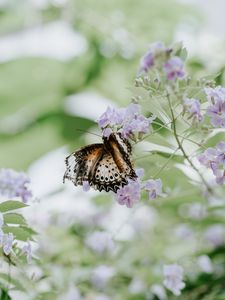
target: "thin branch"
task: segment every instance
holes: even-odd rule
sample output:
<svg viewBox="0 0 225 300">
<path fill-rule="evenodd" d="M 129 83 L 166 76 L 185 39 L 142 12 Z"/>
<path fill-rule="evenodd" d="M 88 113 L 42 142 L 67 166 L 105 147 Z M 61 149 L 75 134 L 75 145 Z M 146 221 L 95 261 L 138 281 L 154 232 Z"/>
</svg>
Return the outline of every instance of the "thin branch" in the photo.
<svg viewBox="0 0 225 300">
<path fill-rule="evenodd" d="M 170 98 L 168 92 L 167 94 L 167 98 L 169 106 L 170 111 L 171 113 L 173 124 L 173 130 L 175 138 L 177 142 L 179 148 L 182 152 L 185 158 L 189 163 L 193 169 L 197 172 L 202 181 L 206 187 L 208 191 L 208 192 L 212 193 L 212 190 L 203 176 L 199 171 L 195 165 L 192 162 L 184 149 L 180 140 L 179 141 L 179 136 L 177 132 L 176 126 L 176 122 L 173 110 L 171 104 Z"/>
</svg>

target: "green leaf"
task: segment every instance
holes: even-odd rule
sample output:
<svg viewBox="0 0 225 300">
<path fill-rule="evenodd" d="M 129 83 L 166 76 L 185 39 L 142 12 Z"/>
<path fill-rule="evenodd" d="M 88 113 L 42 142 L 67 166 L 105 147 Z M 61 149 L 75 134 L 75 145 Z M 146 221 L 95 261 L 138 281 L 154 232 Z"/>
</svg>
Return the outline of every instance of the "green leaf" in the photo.
<svg viewBox="0 0 225 300">
<path fill-rule="evenodd" d="M 29 229 L 28 227 L 22 226 L 17 227 L 13 226 L 3 226 L 3 232 L 6 233 L 13 233 L 14 236 L 17 240 L 26 241 L 29 239 L 30 240 L 32 240 L 32 233 Z"/>
<path fill-rule="evenodd" d="M 26 207 L 29 206 L 19 201 L 11 200 L 9 200 L 1 203 L 0 204 L 0 212 L 4 212 L 13 210 Z"/>
<path fill-rule="evenodd" d="M 25 218 L 20 214 L 16 213 L 7 213 L 3 215 L 4 219 L 4 223 L 11 224 L 27 225 Z"/>
<path fill-rule="evenodd" d="M 11 277 L 9 278 L 9 275 L 4 273 L 0 273 L 0 281 L 2 281 L 6 284 L 8 284 L 9 279 L 10 281 L 10 284 L 14 286 L 13 287 L 17 289 L 18 290 L 22 291 L 26 291 L 25 289 L 20 282 Z"/>
</svg>

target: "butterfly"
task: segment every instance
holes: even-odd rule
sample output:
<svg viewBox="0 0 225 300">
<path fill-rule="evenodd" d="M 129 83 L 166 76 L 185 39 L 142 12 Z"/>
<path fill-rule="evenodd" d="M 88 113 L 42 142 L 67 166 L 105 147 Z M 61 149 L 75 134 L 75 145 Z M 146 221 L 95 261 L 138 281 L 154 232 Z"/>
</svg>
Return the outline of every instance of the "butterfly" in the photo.
<svg viewBox="0 0 225 300">
<path fill-rule="evenodd" d="M 63 183 L 67 179 L 72 181 L 75 186 L 82 185 L 86 181 L 95 189 L 101 191 L 103 190 L 107 192 L 111 191 L 116 192 L 121 187 L 128 184 L 128 179 L 136 180 L 137 176 L 134 170 L 130 159 L 132 150 L 131 145 L 127 139 L 123 138 L 120 133 L 113 133 L 107 138 L 103 136 L 103 143 L 91 144 L 81 148 L 65 158 L 66 167 L 66 171 L 63 178 Z"/>
</svg>

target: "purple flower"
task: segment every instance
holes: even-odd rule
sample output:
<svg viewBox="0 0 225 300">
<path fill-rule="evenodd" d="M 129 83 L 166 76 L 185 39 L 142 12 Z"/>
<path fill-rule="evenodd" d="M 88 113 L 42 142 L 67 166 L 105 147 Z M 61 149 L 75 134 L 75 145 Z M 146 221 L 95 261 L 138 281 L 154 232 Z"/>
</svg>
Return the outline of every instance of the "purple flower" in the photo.
<svg viewBox="0 0 225 300">
<path fill-rule="evenodd" d="M 224 128 L 225 126 L 225 88 L 219 87 L 214 88 L 216 89 L 210 88 L 205 88 L 205 90 L 209 104 L 210 104 L 207 110 L 207 115 L 211 118 L 211 122 L 214 127 L 220 127 Z"/>
<path fill-rule="evenodd" d="M 107 127 L 108 128 L 103 129 L 103 136 L 107 138 L 108 138 L 113 132 L 111 128 Z"/>
<path fill-rule="evenodd" d="M 221 141 L 223 142 L 218 143 L 216 147 L 214 148 L 210 148 L 206 149 L 203 153 L 198 156 L 198 159 L 200 163 L 208 168 L 211 168 L 216 178 L 216 183 L 219 184 L 224 184 L 225 182 L 225 142 Z"/>
<path fill-rule="evenodd" d="M 99 127 L 104 128 L 110 125 L 111 126 L 122 122 L 123 114 L 123 110 L 119 109 L 118 111 L 117 109 L 108 107 L 106 111 L 102 114 L 98 120 L 98 123 Z"/>
<path fill-rule="evenodd" d="M 198 155 L 198 159 L 201 164 L 208 168 L 210 168 L 215 172 L 217 168 L 216 156 L 217 152 L 216 149 L 212 148 L 207 148 L 202 154 Z"/>
<path fill-rule="evenodd" d="M 219 169 L 215 171 L 214 174 L 216 177 L 216 183 L 220 185 L 224 184 L 225 182 L 225 170 L 224 170 Z"/>
<path fill-rule="evenodd" d="M 17 172 L 11 169 L 0 169 L 0 194 L 9 197 L 9 198 L 14 197 L 19 197 L 23 199 L 21 200 L 25 203 L 32 197 L 32 193 L 31 190 L 29 190 L 27 185 L 30 183 L 30 180 L 26 174 L 22 172 Z"/>
<path fill-rule="evenodd" d="M 131 208 L 136 201 L 137 203 L 140 199 L 141 193 L 141 184 L 137 181 L 132 181 L 130 180 L 128 184 L 128 185 L 125 186 L 120 188 L 117 192 L 116 197 L 117 202 L 122 205 L 126 205 L 129 208 Z"/>
<path fill-rule="evenodd" d="M 207 115 L 211 118 L 211 122 L 214 127 L 218 127 L 225 128 L 225 101 L 223 102 L 218 101 L 213 105 L 209 106 L 207 110 Z"/>
<path fill-rule="evenodd" d="M 3 250 L 5 254 L 5 255 L 9 255 L 12 250 L 12 248 L 14 237 L 12 233 L 7 233 L 9 234 L 5 234 L 3 238 Z"/>
<path fill-rule="evenodd" d="M 32 251 L 30 241 L 27 241 L 27 244 L 23 246 L 22 252 L 23 251 L 26 255 L 28 264 L 31 263 L 32 257 Z"/>
<path fill-rule="evenodd" d="M 219 101 L 219 102 L 223 102 L 225 99 L 225 88 L 220 86 L 215 87 L 217 88 L 205 88 L 204 90 L 207 96 L 207 98 L 210 104 L 214 104 Z"/>
<path fill-rule="evenodd" d="M 152 44 L 151 44 L 147 53 L 141 58 L 140 65 L 140 69 L 139 73 L 143 72 L 148 72 L 150 68 L 154 65 L 155 61 L 155 59 L 160 53 L 164 53 L 167 50 L 162 42 L 157 42 Z"/>
<path fill-rule="evenodd" d="M 203 121 L 203 117 L 200 110 L 200 104 L 199 100 L 198 100 L 191 98 L 187 98 L 184 100 L 184 104 L 186 108 L 187 107 L 189 114 L 190 112 L 190 117 L 194 118 L 193 119 L 193 122 L 201 122 Z"/>
<path fill-rule="evenodd" d="M 179 57 L 175 56 L 171 58 L 163 65 L 168 80 L 175 80 L 178 78 L 182 78 L 185 76 L 184 65 L 183 61 L 179 58 Z"/>
<path fill-rule="evenodd" d="M 218 143 L 216 147 L 217 152 L 217 156 L 216 159 L 217 163 L 224 164 L 225 166 L 225 142 L 223 141 L 219 143 Z"/>
<path fill-rule="evenodd" d="M 137 133 L 140 134 L 144 134 L 148 132 L 149 130 L 150 120 L 142 115 L 138 115 L 140 116 L 135 116 L 133 120 L 130 121 L 132 122 L 127 122 L 124 124 L 122 132 L 123 136 L 127 138 Z"/>
<path fill-rule="evenodd" d="M 170 290 L 174 295 L 178 296 L 181 294 L 181 290 L 185 287 L 185 283 L 183 281 L 183 268 L 180 266 L 176 264 L 171 264 L 173 265 L 165 265 L 163 269 L 164 276 L 165 278 L 163 282 L 166 288 Z"/>
<path fill-rule="evenodd" d="M 145 190 L 147 190 L 149 194 L 149 199 L 155 199 L 157 196 L 162 194 L 162 183 L 161 179 L 151 180 L 153 179 L 149 180 L 145 183 Z"/>
<path fill-rule="evenodd" d="M 111 235 L 107 232 L 101 231 L 98 231 L 91 233 L 87 238 L 85 242 L 86 242 L 87 246 L 98 253 L 102 253 L 106 251 L 110 252 L 114 249 L 115 245 L 113 240 L 112 239 Z"/>
<path fill-rule="evenodd" d="M 83 190 L 83 191 L 87 192 L 90 188 L 90 185 L 88 181 L 83 181 L 83 186 L 82 184 Z"/>
<path fill-rule="evenodd" d="M 132 137 L 137 134 L 143 134 L 149 132 L 149 127 L 151 123 L 154 118 L 153 117 L 149 118 L 144 117 L 141 113 L 141 109 L 140 105 L 131 103 L 128 107 L 124 108 L 117 109 L 107 108 L 106 112 L 99 118 L 98 123 L 103 131 L 103 136 L 108 138 L 113 131 L 120 131 L 124 138 L 128 138 Z"/>
</svg>

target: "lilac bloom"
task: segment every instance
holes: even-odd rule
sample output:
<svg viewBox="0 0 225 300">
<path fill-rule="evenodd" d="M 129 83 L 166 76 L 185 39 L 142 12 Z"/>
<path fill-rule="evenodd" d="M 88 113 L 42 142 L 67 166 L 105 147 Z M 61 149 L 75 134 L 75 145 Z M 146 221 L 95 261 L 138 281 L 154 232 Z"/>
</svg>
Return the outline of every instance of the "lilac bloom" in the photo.
<svg viewBox="0 0 225 300">
<path fill-rule="evenodd" d="M 216 183 L 220 185 L 224 184 L 225 182 L 225 170 L 219 169 L 215 171 L 214 174 L 216 177 Z"/>
<path fill-rule="evenodd" d="M 140 69 L 139 73 L 143 72 L 148 72 L 155 63 L 155 60 L 158 54 L 166 52 L 167 50 L 162 42 L 157 42 L 152 44 L 151 44 L 147 53 L 141 58 L 140 65 Z"/>
<path fill-rule="evenodd" d="M 90 185 L 88 181 L 83 181 L 83 186 L 82 184 L 83 190 L 83 191 L 87 192 L 90 188 Z"/>
<path fill-rule="evenodd" d="M 211 122 L 214 127 L 220 127 L 224 128 L 225 126 L 225 88 L 221 87 L 217 87 L 215 88 L 205 88 L 205 93 L 206 93 L 209 104 L 210 104 L 207 110 L 207 113 L 210 118 L 211 118 Z"/>
<path fill-rule="evenodd" d="M 217 152 L 216 161 L 221 164 L 225 165 L 225 142 L 223 141 L 219 143 L 218 143 L 216 147 Z"/>
<path fill-rule="evenodd" d="M 217 152 L 216 149 L 212 148 L 207 148 L 202 154 L 198 155 L 198 159 L 201 164 L 208 168 L 211 168 L 214 173 L 217 170 L 218 166 L 216 159 Z"/>
<path fill-rule="evenodd" d="M 149 129 L 150 123 L 149 119 L 143 116 L 144 115 L 138 115 L 140 116 L 136 116 L 131 122 L 128 122 L 124 124 L 122 132 L 123 136 L 127 138 L 132 135 L 137 133 L 139 134 L 143 134 L 148 133 Z"/>
<path fill-rule="evenodd" d="M 183 268 L 180 266 L 176 264 L 171 264 L 173 265 L 165 265 L 163 269 L 164 276 L 165 278 L 163 282 L 166 288 L 170 290 L 174 295 L 178 296 L 181 294 L 181 290 L 185 287 L 185 283 L 183 281 Z"/>
<path fill-rule="evenodd" d="M 149 194 L 149 199 L 155 199 L 157 196 L 162 194 L 162 183 L 161 179 L 151 180 L 153 179 L 149 180 L 145 183 L 145 190 L 147 190 Z"/>
<path fill-rule="evenodd" d="M 112 108 L 108 107 L 106 111 L 102 114 L 98 120 L 98 124 L 101 128 L 105 128 L 107 126 L 112 126 L 114 125 L 122 122 L 123 114 L 123 110 L 119 109 L 119 110 L 114 109 L 116 108 Z"/>
<path fill-rule="evenodd" d="M 149 127 L 154 117 L 150 118 L 144 117 L 141 113 L 141 109 L 140 105 L 131 103 L 128 107 L 124 108 L 118 109 L 107 108 L 106 112 L 101 115 L 98 121 L 99 125 L 103 131 L 103 136 L 108 137 L 112 134 L 114 130 L 122 133 L 123 137 L 128 138 L 132 137 L 136 134 L 143 134 L 149 132 Z"/>
<path fill-rule="evenodd" d="M 134 203 L 139 201 L 140 200 L 141 192 L 141 185 L 138 181 L 134 181 L 130 180 L 128 184 L 123 187 L 119 188 L 116 195 L 116 199 L 118 203 L 122 205 L 126 205 L 128 208 L 132 208 L 132 207 Z"/>
<path fill-rule="evenodd" d="M 171 80 L 175 80 L 178 78 L 182 78 L 185 76 L 184 65 L 183 61 L 179 58 L 179 57 L 175 56 L 171 58 L 163 65 L 168 80 L 173 81 Z"/>
<path fill-rule="evenodd" d="M 222 102 L 218 100 L 215 104 L 208 107 L 207 111 L 207 115 L 211 118 L 211 122 L 214 127 L 216 127 L 225 128 L 225 100 Z"/>
<path fill-rule="evenodd" d="M 31 263 L 32 257 L 32 251 L 30 241 L 27 241 L 27 244 L 23 246 L 22 252 L 23 251 L 26 255 L 28 264 L 29 263 Z"/>
<path fill-rule="evenodd" d="M 111 128 L 107 127 L 108 128 L 103 129 L 103 137 L 104 137 L 108 138 L 113 132 Z"/>
<path fill-rule="evenodd" d="M 207 98 L 210 104 L 215 104 L 217 102 L 224 102 L 225 100 L 225 88 L 220 86 L 215 87 L 217 88 L 205 88 L 204 90 L 207 96 Z"/>
<path fill-rule="evenodd" d="M 14 197 L 18 197 L 22 198 L 23 202 L 25 203 L 32 197 L 32 193 L 28 186 L 30 182 L 30 180 L 26 174 L 22 172 L 17 172 L 11 169 L 0 169 L 0 194 L 4 196 L 6 196 L 10 198 Z"/>
<path fill-rule="evenodd" d="M 191 98 L 190 100 L 190 98 L 186 98 L 184 101 L 184 105 L 188 108 L 188 112 L 189 112 L 191 117 L 193 117 L 193 121 L 201 122 L 203 121 L 203 117 L 200 110 L 200 104 L 199 100 Z"/>
<path fill-rule="evenodd" d="M 14 237 L 12 233 L 7 233 L 9 234 L 5 234 L 3 240 L 3 252 L 6 254 L 4 255 L 9 255 L 12 250 L 13 241 Z"/>
</svg>

